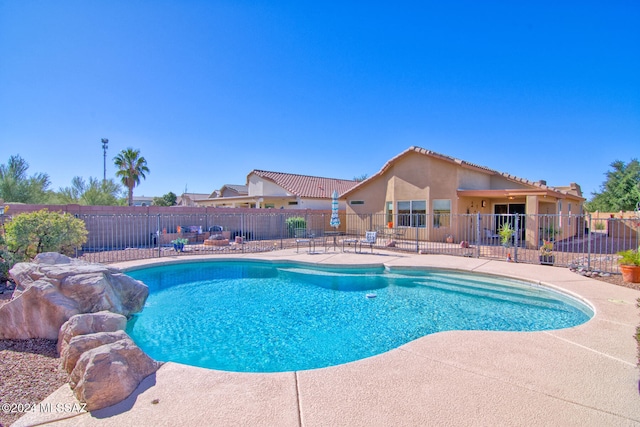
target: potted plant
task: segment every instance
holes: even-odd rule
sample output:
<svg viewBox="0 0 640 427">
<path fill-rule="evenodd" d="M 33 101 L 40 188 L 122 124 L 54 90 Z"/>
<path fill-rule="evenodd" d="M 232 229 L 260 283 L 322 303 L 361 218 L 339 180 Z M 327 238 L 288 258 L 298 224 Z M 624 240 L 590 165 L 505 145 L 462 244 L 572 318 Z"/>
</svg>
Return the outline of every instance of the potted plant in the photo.
<svg viewBox="0 0 640 427">
<path fill-rule="evenodd" d="M 499 235 L 501 240 L 501 244 L 506 247 L 510 247 L 511 243 L 511 240 L 515 232 L 510 223 L 508 221 L 503 223 L 498 232 Z"/>
<path fill-rule="evenodd" d="M 540 248 L 540 253 L 539 258 L 540 264 L 545 265 L 553 265 L 554 263 L 553 246 L 553 242 L 549 241 L 550 240 L 545 240 L 543 244 Z"/>
<path fill-rule="evenodd" d="M 619 257 L 618 262 L 620 266 L 620 270 L 624 281 L 632 283 L 640 283 L 640 247 L 637 249 L 631 249 L 624 251 L 618 252 Z"/>
<path fill-rule="evenodd" d="M 184 238 L 178 238 L 171 241 L 176 252 L 182 252 L 184 249 L 184 245 L 188 243 L 188 239 Z"/>
</svg>

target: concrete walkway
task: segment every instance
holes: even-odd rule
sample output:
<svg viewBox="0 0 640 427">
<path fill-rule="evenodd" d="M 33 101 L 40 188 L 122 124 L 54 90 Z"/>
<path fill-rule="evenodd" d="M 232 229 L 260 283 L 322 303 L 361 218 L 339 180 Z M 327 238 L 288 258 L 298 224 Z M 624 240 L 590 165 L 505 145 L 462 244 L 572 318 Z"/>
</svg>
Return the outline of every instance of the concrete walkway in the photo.
<svg viewBox="0 0 640 427">
<path fill-rule="evenodd" d="M 167 362 L 122 403 L 93 413 L 77 414 L 70 412 L 29 413 L 18 420 L 14 426 L 45 424 L 55 426 L 366 426 L 640 426 L 640 401 L 635 336 L 635 328 L 640 319 L 636 303 L 640 292 L 583 277 L 562 268 L 436 255 L 413 255 L 379 251 L 374 254 L 333 253 L 297 254 L 293 251 L 278 251 L 265 254 L 224 257 L 294 260 L 324 264 L 384 264 L 390 267 L 436 267 L 501 275 L 536 281 L 580 297 L 595 309 L 594 319 L 577 327 L 547 332 L 509 332 L 453 331 L 426 336 L 383 354 L 335 367 L 305 371 L 267 374 L 235 373 L 210 370 Z M 77 402 L 66 384 L 43 401 L 52 405 Z M 128 262 L 117 266 L 128 269 L 142 262 Z M 179 261 L 195 260 L 190 256 Z"/>
</svg>

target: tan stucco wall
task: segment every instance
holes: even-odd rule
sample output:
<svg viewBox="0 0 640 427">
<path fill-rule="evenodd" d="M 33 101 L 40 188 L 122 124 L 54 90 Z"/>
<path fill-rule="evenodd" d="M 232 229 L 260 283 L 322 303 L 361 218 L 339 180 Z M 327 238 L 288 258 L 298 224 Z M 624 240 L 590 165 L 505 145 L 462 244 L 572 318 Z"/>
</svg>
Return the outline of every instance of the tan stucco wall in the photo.
<svg viewBox="0 0 640 427">
<path fill-rule="evenodd" d="M 418 153 L 409 153 L 408 155 L 400 159 L 380 176 L 350 194 L 347 201 L 363 200 L 366 204 L 358 205 L 348 205 L 347 210 L 351 213 L 384 213 L 385 201 L 394 201 L 394 206 L 398 201 L 421 200 L 427 200 L 430 211 L 432 199 L 452 199 L 452 211 L 456 212 L 456 191 L 458 187 L 458 173 L 455 166 L 447 162 L 422 155 Z"/>
<path fill-rule="evenodd" d="M 251 196 L 291 196 L 292 194 L 288 192 L 284 189 L 278 185 L 272 182 L 263 179 L 255 174 L 251 174 L 248 179 L 248 194 Z"/>
<path fill-rule="evenodd" d="M 397 201 L 425 200 L 427 204 L 427 214 L 433 214 L 433 200 L 438 199 L 451 199 L 451 214 L 493 214 L 495 204 L 520 204 L 527 205 L 526 213 L 530 215 L 557 213 L 557 198 L 536 195 L 508 197 L 463 197 L 459 198 L 457 190 L 531 190 L 532 186 L 473 168 L 415 152 L 410 152 L 398 158 L 382 173 L 348 194 L 346 212 L 359 215 L 359 221 L 354 219 L 353 227 L 372 229 L 385 225 L 386 202 L 393 202 L 394 214 L 397 214 Z M 432 240 L 442 240 L 449 234 L 453 235 L 455 241 L 459 241 L 461 236 L 473 235 L 477 231 L 468 229 L 471 222 L 465 219 L 453 217 L 449 227 L 434 228 L 429 222 L 433 219 L 428 217 L 426 227 L 417 230 L 421 238 Z M 538 246 L 539 226 L 535 221 L 526 225 L 526 232 L 523 236 L 530 247 Z M 495 225 L 490 217 L 485 217 L 480 227 L 495 231 Z M 580 202 L 572 201 L 572 213 L 578 213 Z M 352 201 L 363 201 L 364 204 L 353 205 Z M 565 211 L 568 202 L 564 200 Z"/>
</svg>

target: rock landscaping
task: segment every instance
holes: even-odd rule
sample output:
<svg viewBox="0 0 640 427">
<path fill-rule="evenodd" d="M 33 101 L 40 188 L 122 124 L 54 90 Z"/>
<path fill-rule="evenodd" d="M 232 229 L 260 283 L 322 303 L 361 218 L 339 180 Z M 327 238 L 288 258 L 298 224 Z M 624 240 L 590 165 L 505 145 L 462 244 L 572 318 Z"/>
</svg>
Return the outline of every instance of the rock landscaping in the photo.
<svg viewBox="0 0 640 427">
<path fill-rule="evenodd" d="M 129 396 L 144 378 L 154 373 L 161 365 L 141 351 L 124 331 L 128 316 L 141 311 L 148 295 L 148 287 L 141 282 L 133 279 L 114 268 L 72 259 L 56 253 L 46 253 L 37 255 L 33 262 L 16 264 L 9 273 L 16 286 L 10 301 L 0 305 L 0 340 L 34 340 L 41 339 L 45 342 L 57 342 L 57 349 L 62 367 L 69 375 L 69 383 L 77 399 L 90 411 L 104 408 L 120 402 Z"/>
</svg>

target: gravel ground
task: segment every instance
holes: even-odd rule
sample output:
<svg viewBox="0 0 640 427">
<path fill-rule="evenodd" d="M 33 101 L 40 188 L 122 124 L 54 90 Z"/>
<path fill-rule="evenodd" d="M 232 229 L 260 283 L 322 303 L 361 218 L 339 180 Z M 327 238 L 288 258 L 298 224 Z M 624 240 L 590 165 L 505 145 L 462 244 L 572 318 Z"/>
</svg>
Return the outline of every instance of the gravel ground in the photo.
<svg viewBox="0 0 640 427">
<path fill-rule="evenodd" d="M 22 416 L 26 405 L 30 405 L 41 401 L 65 383 L 68 375 L 61 369 L 55 341 L 43 339 L 32 339 L 30 340 L 0 340 L 0 426 L 8 426 Z"/>
<path fill-rule="evenodd" d="M 29 340 L 0 340 L 0 404 L 27 404 L 38 403 L 66 382 L 67 374 L 61 369 L 55 341 L 43 339 L 33 339 Z M 604 281 L 616 285 L 640 290 L 640 284 L 625 283 L 620 275 L 612 275 L 608 277 L 598 277 L 593 279 Z M 3 406 L 0 410 L 0 427 L 5 427 L 16 421 L 23 414 L 16 412 L 7 412 Z M 12 293 L 0 287 L 0 307 L 10 299 Z"/>
</svg>

